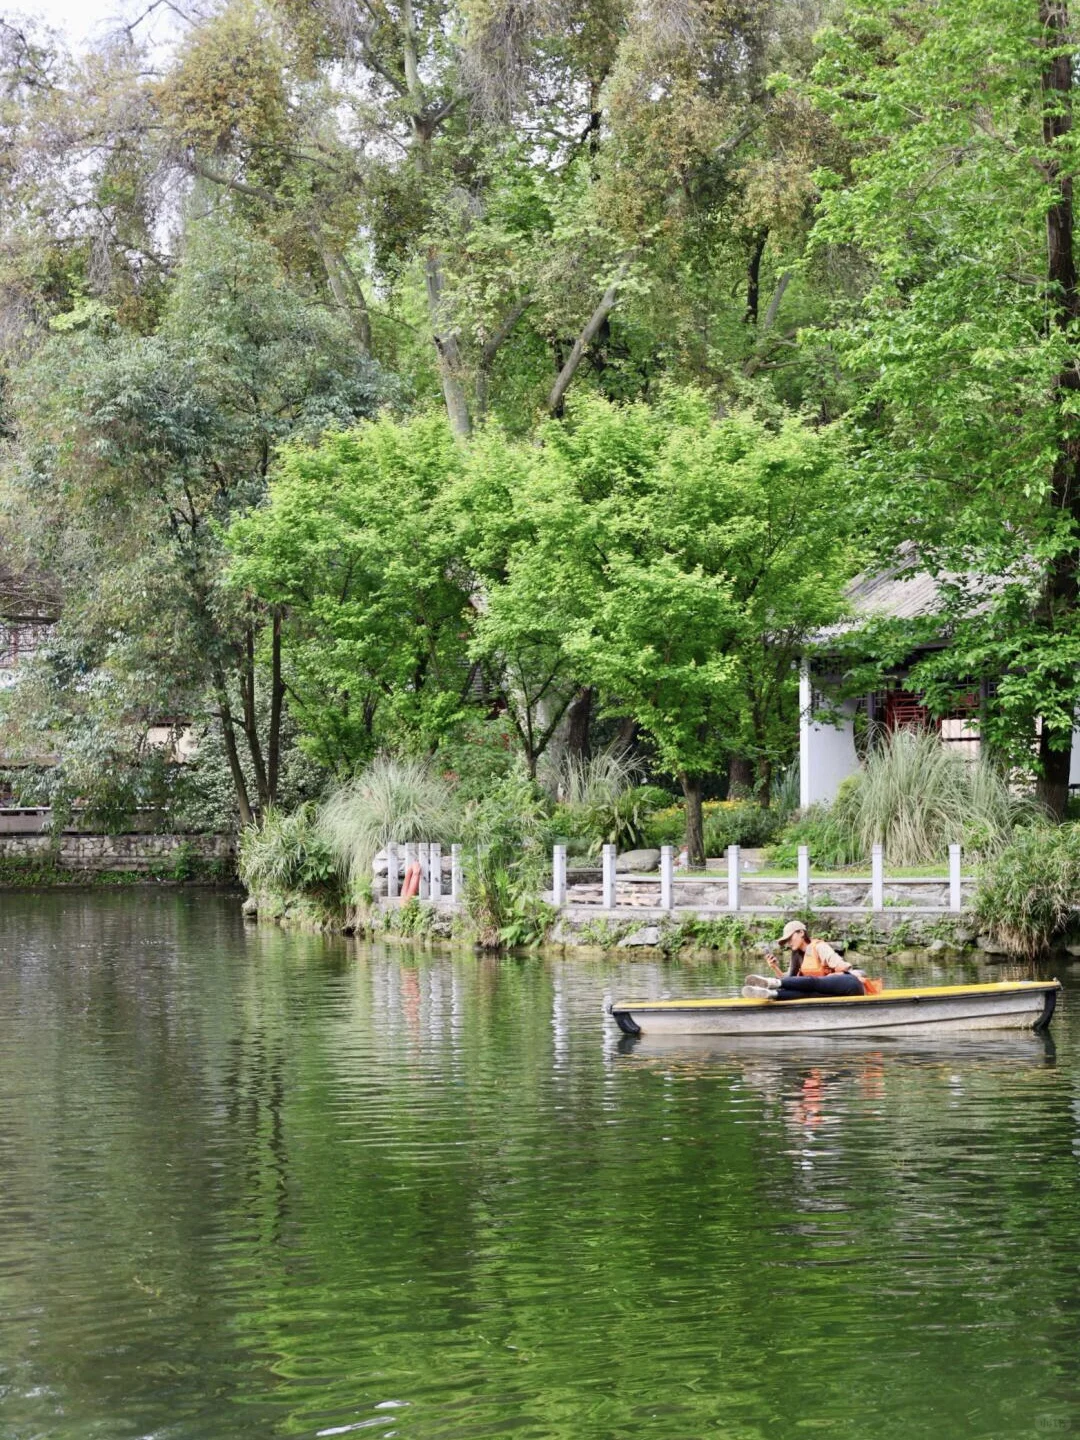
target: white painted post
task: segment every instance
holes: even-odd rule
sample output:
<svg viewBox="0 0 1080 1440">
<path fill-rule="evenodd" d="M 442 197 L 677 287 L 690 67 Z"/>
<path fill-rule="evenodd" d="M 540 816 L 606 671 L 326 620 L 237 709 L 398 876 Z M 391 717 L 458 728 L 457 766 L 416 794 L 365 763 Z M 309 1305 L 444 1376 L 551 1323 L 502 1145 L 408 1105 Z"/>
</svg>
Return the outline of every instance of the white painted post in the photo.
<svg viewBox="0 0 1080 1440">
<path fill-rule="evenodd" d="M 463 880 L 461 854 L 461 844 L 452 844 L 451 849 L 451 896 L 454 901 L 461 901 L 463 894 Z"/>
<path fill-rule="evenodd" d="M 949 907 L 951 912 L 959 913 L 962 908 L 961 875 L 961 844 L 949 844 Z"/>
<path fill-rule="evenodd" d="M 884 873 L 883 846 L 879 843 L 872 845 L 871 909 L 875 912 L 884 911 Z"/>
<path fill-rule="evenodd" d="M 429 878 L 430 848 L 428 843 L 421 841 L 418 845 L 418 859 L 420 866 L 420 873 L 418 898 L 422 900 L 428 898 L 429 892 Z"/>
<path fill-rule="evenodd" d="M 809 851 L 807 846 L 801 844 L 798 848 L 798 878 L 797 887 L 799 895 L 804 904 L 809 902 L 810 896 L 810 874 Z"/>
<path fill-rule="evenodd" d="M 410 866 L 416 862 L 417 856 L 417 848 L 415 844 L 410 842 L 405 844 L 404 849 L 404 869 L 407 874 Z"/>
<path fill-rule="evenodd" d="M 566 905 L 567 891 L 567 872 L 566 867 L 567 851 L 566 846 L 556 844 L 553 849 L 553 903 L 557 908 Z"/>
<path fill-rule="evenodd" d="M 441 843 L 434 842 L 430 845 L 429 854 L 429 894 L 431 898 L 438 899 L 442 897 L 442 868 Z"/>
<path fill-rule="evenodd" d="M 397 847 L 393 842 L 389 842 L 386 847 L 387 867 L 387 897 L 393 899 L 399 897 L 399 881 Z"/>
<path fill-rule="evenodd" d="M 616 905 L 616 892 L 615 869 L 616 847 L 612 844 L 604 844 L 602 854 L 602 901 L 604 909 L 614 909 Z"/>
<path fill-rule="evenodd" d="M 739 880 L 739 865 L 740 847 L 736 845 L 729 845 L 727 852 L 727 868 L 728 908 L 732 911 L 738 911 L 740 907 Z"/>
<path fill-rule="evenodd" d="M 661 846 L 660 875 L 660 905 L 662 909 L 669 911 L 673 909 L 673 886 L 674 852 L 672 845 Z"/>
</svg>

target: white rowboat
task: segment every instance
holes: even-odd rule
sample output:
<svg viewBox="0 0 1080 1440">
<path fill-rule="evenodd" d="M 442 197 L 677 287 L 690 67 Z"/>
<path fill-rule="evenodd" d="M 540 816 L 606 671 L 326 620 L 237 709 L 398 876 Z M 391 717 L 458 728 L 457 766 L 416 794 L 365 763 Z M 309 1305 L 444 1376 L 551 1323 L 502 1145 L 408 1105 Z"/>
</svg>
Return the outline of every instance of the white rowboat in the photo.
<svg viewBox="0 0 1080 1440">
<path fill-rule="evenodd" d="M 609 1011 L 625 1035 L 656 1034 L 764 1036 L 915 1031 L 922 1034 L 963 1030 L 1012 1029 L 1045 1030 L 1051 1022 L 1061 985 L 1056 981 L 1021 981 L 886 990 L 876 995 L 820 997 L 792 1000 L 703 997 L 680 999 L 613 1002 Z"/>
</svg>

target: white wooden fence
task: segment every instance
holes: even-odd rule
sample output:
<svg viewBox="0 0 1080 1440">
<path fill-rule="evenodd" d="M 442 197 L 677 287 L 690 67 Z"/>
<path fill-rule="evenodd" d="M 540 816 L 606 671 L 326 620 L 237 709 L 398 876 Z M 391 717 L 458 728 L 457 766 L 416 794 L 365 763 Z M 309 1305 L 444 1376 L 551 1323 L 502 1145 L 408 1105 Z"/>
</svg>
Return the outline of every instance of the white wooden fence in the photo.
<svg viewBox="0 0 1080 1440">
<path fill-rule="evenodd" d="M 746 874 L 740 870 L 740 846 L 728 847 L 726 874 L 683 875 L 674 870 L 674 846 L 661 847 L 659 874 L 616 874 L 616 846 L 607 844 L 602 848 L 600 902 L 601 910 L 642 909 L 639 904 L 620 906 L 619 886 L 659 885 L 657 910 L 672 911 L 678 906 L 678 889 L 687 885 L 718 889 L 717 901 L 706 901 L 706 908 L 723 908 L 729 912 L 783 910 L 786 905 L 744 904 L 743 882 L 775 890 L 792 888 L 791 904 L 812 905 L 815 888 L 869 886 L 867 904 L 825 907 L 879 914 L 891 906 L 913 912 L 958 914 L 963 906 L 962 846 L 949 845 L 948 875 L 912 877 L 886 876 L 883 846 L 873 845 L 870 876 L 840 874 L 813 877 L 808 846 L 799 846 L 796 877 Z M 445 895 L 442 848 L 435 842 L 387 846 L 387 895 L 391 900 L 400 896 L 403 875 L 411 864 L 420 863 L 419 899 L 461 901 L 463 897 L 462 846 L 450 846 L 449 896 Z M 552 857 L 552 903 L 559 909 L 570 904 L 566 845 L 555 845 Z M 904 905 L 895 899 L 887 902 L 886 887 L 893 889 L 947 887 L 947 902 L 940 905 Z"/>
</svg>

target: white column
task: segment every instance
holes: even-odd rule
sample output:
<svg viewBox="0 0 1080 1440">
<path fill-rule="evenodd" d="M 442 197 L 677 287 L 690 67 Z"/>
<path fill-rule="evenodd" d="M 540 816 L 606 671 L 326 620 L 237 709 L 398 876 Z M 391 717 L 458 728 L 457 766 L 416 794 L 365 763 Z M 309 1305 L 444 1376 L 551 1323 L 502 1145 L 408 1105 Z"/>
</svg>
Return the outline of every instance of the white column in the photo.
<svg viewBox="0 0 1080 1440">
<path fill-rule="evenodd" d="M 813 719 L 814 693 L 813 680 L 808 662 L 804 661 L 800 670 L 800 804 L 803 809 L 814 803 L 832 803 L 842 780 L 859 769 L 859 761 L 855 747 L 854 726 L 856 702 L 851 699 L 831 706 L 833 724 L 826 721 L 815 723 Z"/>
<path fill-rule="evenodd" d="M 420 866 L 420 874 L 418 899 L 427 899 L 429 894 L 429 856 L 430 848 L 428 842 L 419 842 L 418 847 L 418 859 Z"/>
<path fill-rule="evenodd" d="M 452 844 L 451 849 L 451 896 L 454 901 L 461 901 L 463 894 L 463 882 L 461 852 L 461 844 Z"/>
<path fill-rule="evenodd" d="M 615 869 L 616 847 L 612 844 L 604 844 L 602 854 L 602 901 L 604 909 L 614 909 L 616 905 L 616 892 Z"/>
<path fill-rule="evenodd" d="M 740 847 L 736 845 L 730 845 L 727 851 L 727 860 L 728 908 L 732 911 L 738 911 L 740 907 L 739 882 L 739 863 Z"/>
<path fill-rule="evenodd" d="M 399 897 L 399 880 L 397 846 L 392 842 L 388 842 L 385 848 L 387 860 L 387 896 L 392 899 Z"/>
<path fill-rule="evenodd" d="M 672 845 L 661 846 L 660 875 L 660 903 L 662 910 L 673 910 L 673 886 L 674 852 Z"/>
<path fill-rule="evenodd" d="M 441 843 L 434 842 L 430 845 L 429 854 L 429 894 L 431 898 L 438 899 L 442 897 L 442 868 Z"/>
<path fill-rule="evenodd" d="M 406 873 L 410 866 L 416 862 L 417 856 L 417 848 L 415 844 L 410 842 L 405 844 L 404 849 L 404 869 Z"/>
<path fill-rule="evenodd" d="M 959 913 L 962 908 L 961 867 L 961 844 L 949 844 L 949 907 L 952 912 Z"/>
<path fill-rule="evenodd" d="M 567 878 L 566 863 L 567 853 L 565 845 L 555 845 L 553 849 L 553 904 L 558 907 L 566 905 L 567 891 Z"/>
<path fill-rule="evenodd" d="M 874 912 L 884 911 L 884 870 L 883 847 L 880 843 L 872 846 L 872 854 L 871 907 Z"/>
<path fill-rule="evenodd" d="M 798 847 L 798 880 L 797 885 L 799 896 L 804 903 L 808 903 L 810 896 L 810 874 L 809 851 L 807 846 L 802 845 Z"/>
</svg>

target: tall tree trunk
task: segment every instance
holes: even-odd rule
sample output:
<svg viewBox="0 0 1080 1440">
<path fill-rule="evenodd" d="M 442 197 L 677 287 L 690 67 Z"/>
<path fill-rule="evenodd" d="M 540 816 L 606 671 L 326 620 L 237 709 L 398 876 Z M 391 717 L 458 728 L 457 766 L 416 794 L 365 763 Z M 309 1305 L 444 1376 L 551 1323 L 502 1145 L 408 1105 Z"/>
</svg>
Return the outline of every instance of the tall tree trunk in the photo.
<svg viewBox="0 0 1080 1440">
<path fill-rule="evenodd" d="M 425 269 L 425 281 L 429 315 L 444 400 L 451 428 L 455 435 L 466 439 L 471 432 L 472 424 L 463 378 L 463 365 L 458 337 L 455 331 L 442 329 L 442 302 L 443 280 L 441 258 L 435 245 L 429 247 Z"/>
<path fill-rule="evenodd" d="M 212 671 L 215 691 L 222 727 L 224 746 L 235 793 L 241 827 L 247 827 L 255 822 L 246 781 L 240 760 L 236 741 L 235 728 L 224 673 L 215 664 Z"/>
<path fill-rule="evenodd" d="M 256 698 L 254 643 L 254 627 L 250 622 L 246 627 L 244 647 L 244 661 L 241 676 L 241 693 L 243 706 L 242 725 L 247 743 L 261 811 L 269 804 L 269 789 L 266 770 L 258 730 Z"/>
<path fill-rule="evenodd" d="M 274 607 L 272 621 L 271 686 L 271 709 L 268 741 L 267 774 L 268 804 L 276 805 L 279 783 L 280 759 L 280 742 L 285 688 L 282 676 L 281 659 L 282 625 L 282 613 L 280 607 Z"/>
<path fill-rule="evenodd" d="M 1040 0 L 1039 15 L 1049 56 L 1042 74 L 1044 165 L 1053 193 L 1047 212 L 1047 280 L 1055 327 L 1068 333 L 1080 318 L 1080 303 L 1074 245 L 1073 177 L 1060 167 L 1072 126 L 1073 52 L 1067 48 L 1071 39 L 1068 4 L 1061 0 Z M 1057 377 L 1055 395 L 1062 429 L 1052 473 L 1052 505 L 1069 516 L 1072 524 L 1072 542 L 1067 551 L 1058 554 L 1041 596 L 1040 615 L 1048 630 L 1064 629 L 1080 607 L 1080 584 L 1077 572 L 1077 538 L 1080 533 L 1080 444 L 1074 416 L 1080 390 L 1080 378 L 1075 361 L 1068 362 Z M 1040 776 L 1036 793 L 1054 816 L 1063 819 L 1067 802 L 1072 733 L 1052 732 L 1044 721 L 1039 744 Z M 1052 679 L 1067 695 L 1074 690 L 1075 675 L 1064 671 Z"/>
<path fill-rule="evenodd" d="M 616 745 L 622 750 L 629 750 L 636 742 L 640 729 L 638 722 L 632 717 L 625 717 L 619 721 L 616 737 Z"/>
<path fill-rule="evenodd" d="M 745 800 L 751 795 L 753 788 L 753 768 L 751 762 L 746 756 L 732 755 L 729 760 L 727 795 L 727 800 Z"/>
<path fill-rule="evenodd" d="M 568 708 L 567 751 L 572 760 L 583 762 L 588 759 L 593 690 L 588 685 L 580 688 Z"/>
<path fill-rule="evenodd" d="M 768 808 L 771 801 L 771 793 L 773 770 L 772 760 L 765 754 L 758 762 L 756 769 L 755 797 L 760 805 L 764 808 Z"/>
<path fill-rule="evenodd" d="M 755 235 L 747 268 L 747 293 L 744 323 L 756 327 L 759 313 L 760 285 L 760 268 L 769 233 L 766 228 Z"/>
<path fill-rule="evenodd" d="M 636 247 L 623 258 L 613 279 L 572 346 L 570 354 L 563 365 L 547 400 L 547 410 L 555 417 L 561 416 L 566 393 L 587 350 L 618 301 L 620 287 L 625 279 L 638 252 Z"/>
<path fill-rule="evenodd" d="M 706 860 L 704 843 L 702 798 L 703 788 L 701 776 L 682 772 L 679 777 L 684 794 L 686 818 L 686 844 L 689 867 L 693 869 L 704 869 Z"/>
<path fill-rule="evenodd" d="M 317 240 L 320 255 L 331 291 L 338 305 L 350 320 L 363 355 L 370 356 L 372 348 L 372 340 L 370 314 L 363 291 L 345 258 L 328 245 Z"/>
</svg>

